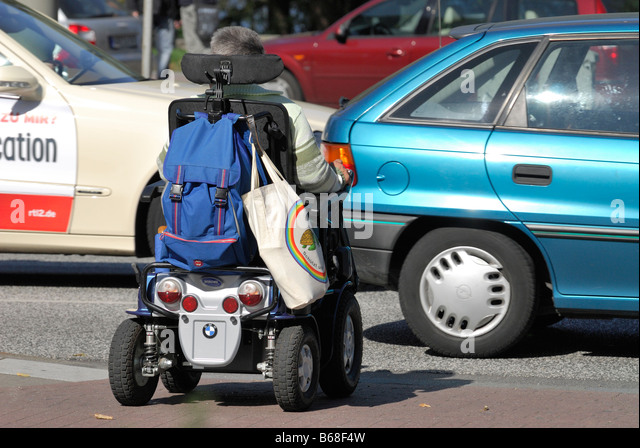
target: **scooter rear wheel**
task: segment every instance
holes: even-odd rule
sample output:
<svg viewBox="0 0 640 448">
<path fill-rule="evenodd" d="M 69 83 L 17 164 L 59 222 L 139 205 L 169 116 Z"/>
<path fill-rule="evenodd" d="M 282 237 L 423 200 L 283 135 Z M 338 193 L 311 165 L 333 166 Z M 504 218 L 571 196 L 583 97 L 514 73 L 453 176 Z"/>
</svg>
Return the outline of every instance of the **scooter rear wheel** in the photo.
<svg viewBox="0 0 640 448">
<path fill-rule="evenodd" d="M 323 367 L 320 376 L 320 386 L 326 395 L 333 398 L 339 398 L 349 396 L 356 388 L 359 381 L 362 362 L 363 348 L 363 331 L 360 307 L 354 295 L 349 291 L 345 291 L 338 305 L 335 322 L 335 328 L 333 338 L 332 357 L 328 364 Z"/>
<path fill-rule="evenodd" d="M 276 399 L 281 408 L 286 411 L 303 411 L 309 408 L 315 399 L 319 378 L 319 362 L 320 358 L 319 347 L 315 332 L 305 325 L 286 327 L 282 329 L 277 339 L 274 357 L 273 385 Z"/>
</svg>

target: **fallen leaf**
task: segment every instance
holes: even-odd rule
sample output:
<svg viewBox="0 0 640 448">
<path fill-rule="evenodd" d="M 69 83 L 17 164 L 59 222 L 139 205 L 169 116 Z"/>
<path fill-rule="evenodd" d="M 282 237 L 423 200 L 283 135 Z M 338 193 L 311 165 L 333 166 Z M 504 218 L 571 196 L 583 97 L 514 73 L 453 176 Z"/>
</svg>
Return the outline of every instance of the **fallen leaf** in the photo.
<svg viewBox="0 0 640 448">
<path fill-rule="evenodd" d="M 96 413 L 98 414 L 94 414 L 94 417 L 98 419 L 109 420 L 113 420 L 113 418 L 114 417 Z"/>
<path fill-rule="evenodd" d="M 432 407 L 428 404 L 422 403 L 418 406 L 425 408 L 429 408 Z"/>
<path fill-rule="evenodd" d="M 83 353 L 76 353 L 78 354 L 74 354 L 71 356 L 76 357 L 82 357 L 87 356 Z"/>
<path fill-rule="evenodd" d="M 30 375 L 25 373 L 17 373 L 17 376 L 26 377 L 30 377 Z"/>
</svg>

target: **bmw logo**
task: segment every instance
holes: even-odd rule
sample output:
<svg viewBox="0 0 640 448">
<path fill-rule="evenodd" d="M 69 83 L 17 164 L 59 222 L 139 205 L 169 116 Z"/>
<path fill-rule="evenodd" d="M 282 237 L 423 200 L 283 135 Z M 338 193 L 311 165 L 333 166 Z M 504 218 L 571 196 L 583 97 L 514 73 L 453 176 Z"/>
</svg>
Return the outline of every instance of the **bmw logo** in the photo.
<svg viewBox="0 0 640 448">
<path fill-rule="evenodd" d="M 206 338 L 211 339 L 215 337 L 217 335 L 218 331 L 216 326 L 212 323 L 208 323 L 204 325 L 203 329 L 203 333 Z"/>
</svg>

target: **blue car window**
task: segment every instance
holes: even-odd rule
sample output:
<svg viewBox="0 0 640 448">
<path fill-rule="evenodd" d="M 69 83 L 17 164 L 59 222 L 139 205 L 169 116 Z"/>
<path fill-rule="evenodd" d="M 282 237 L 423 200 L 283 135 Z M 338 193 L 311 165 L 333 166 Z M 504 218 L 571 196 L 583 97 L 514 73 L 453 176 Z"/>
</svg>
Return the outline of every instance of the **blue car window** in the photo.
<svg viewBox="0 0 640 448">
<path fill-rule="evenodd" d="M 526 109 L 526 125 L 531 128 L 588 131 L 597 131 L 638 134 L 638 39 L 619 40 L 579 41 L 564 41 L 551 43 L 538 63 L 525 85 Z"/>
<path fill-rule="evenodd" d="M 500 46 L 468 60 L 405 100 L 389 117 L 393 120 L 412 121 L 467 122 L 482 124 L 492 123 L 503 106 L 516 79 L 537 43 L 529 42 L 505 46 Z"/>
</svg>

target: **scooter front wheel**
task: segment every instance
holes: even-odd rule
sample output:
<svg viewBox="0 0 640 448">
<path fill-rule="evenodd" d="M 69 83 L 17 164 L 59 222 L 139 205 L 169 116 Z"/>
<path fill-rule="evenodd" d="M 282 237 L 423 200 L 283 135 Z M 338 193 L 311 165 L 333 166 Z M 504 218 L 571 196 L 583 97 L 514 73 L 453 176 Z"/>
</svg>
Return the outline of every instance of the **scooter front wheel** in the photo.
<svg viewBox="0 0 640 448">
<path fill-rule="evenodd" d="M 191 392 L 198 384 L 201 378 L 202 373 L 197 371 L 186 371 L 182 370 L 177 367 L 174 367 L 161 373 L 160 376 L 162 382 L 166 389 L 171 393 L 183 393 L 185 394 Z"/>
<path fill-rule="evenodd" d="M 126 406 L 140 406 L 146 404 L 154 395 L 158 382 L 158 376 L 148 377 L 142 375 L 142 368 L 144 357 L 145 328 L 138 320 L 128 319 L 120 324 L 113 337 L 109 353 L 108 368 L 109 379 L 112 392 L 117 401 Z"/>
</svg>

